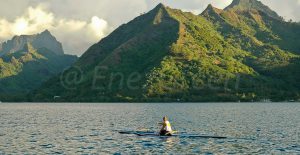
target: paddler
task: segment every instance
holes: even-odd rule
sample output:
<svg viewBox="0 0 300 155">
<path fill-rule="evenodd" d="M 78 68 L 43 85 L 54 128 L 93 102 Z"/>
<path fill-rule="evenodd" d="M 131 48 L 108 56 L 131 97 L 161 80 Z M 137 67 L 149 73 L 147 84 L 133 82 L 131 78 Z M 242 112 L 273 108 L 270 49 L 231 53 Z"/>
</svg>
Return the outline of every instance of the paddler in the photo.
<svg viewBox="0 0 300 155">
<path fill-rule="evenodd" d="M 172 130 L 170 122 L 169 122 L 167 117 L 165 115 L 163 118 L 163 122 L 159 124 L 163 125 L 162 126 L 161 131 L 160 129 L 159 135 L 164 136 L 171 136 L 173 131 Z"/>
</svg>

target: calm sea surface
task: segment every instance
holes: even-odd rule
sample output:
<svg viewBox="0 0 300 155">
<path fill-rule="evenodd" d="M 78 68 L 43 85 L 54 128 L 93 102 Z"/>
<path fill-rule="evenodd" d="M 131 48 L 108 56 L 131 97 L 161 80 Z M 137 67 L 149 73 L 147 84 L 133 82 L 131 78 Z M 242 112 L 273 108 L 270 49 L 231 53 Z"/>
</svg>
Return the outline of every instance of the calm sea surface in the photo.
<svg viewBox="0 0 300 155">
<path fill-rule="evenodd" d="M 147 153 L 159 154 L 161 153 L 174 154 L 300 154 L 300 103 L 212 103 L 190 104 L 8 104 L 0 103 L 0 154 L 118 154 Z M 226 139 L 182 138 L 175 137 L 165 138 L 153 137 L 147 137 L 132 135 L 122 135 L 114 130 L 158 130 L 158 123 L 164 115 L 169 116 L 171 123 L 176 130 L 193 134 L 203 134 L 225 136 L 230 137 Z"/>
</svg>

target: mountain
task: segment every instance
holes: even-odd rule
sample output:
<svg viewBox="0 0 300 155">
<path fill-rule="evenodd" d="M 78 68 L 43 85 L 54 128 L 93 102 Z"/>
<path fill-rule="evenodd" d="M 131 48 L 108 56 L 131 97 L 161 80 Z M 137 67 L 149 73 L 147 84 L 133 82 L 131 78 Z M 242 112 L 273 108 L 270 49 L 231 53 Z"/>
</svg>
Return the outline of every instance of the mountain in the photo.
<svg viewBox="0 0 300 155">
<path fill-rule="evenodd" d="M 67 68 L 77 60 L 77 56 L 66 55 L 61 51 L 55 52 L 50 49 L 56 49 L 56 45 L 62 45 L 58 42 L 52 42 L 53 48 L 51 46 L 51 44 L 47 44 L 43 45 L 42 43 L 46 43 L 49 38 L 53 38 L 51 40 L 56 40 L 50 33 L 48 30 L 40 34 L 29 36 L 14 37 L 11 41 L 6 41 L 6 48 L 8 44 L 16 46 L 10 46 L 10 52 L 7 52 L 0 57 L 0 100 L 4 101 L 5 100 L 13 96 L 13 97 L 17 96 L 21 94 L 25 94 L 32 90 L 37 88 L 51 77 L 57 74 Z M 36 43 L 35 45 L 40 48 L 35 48 L 31 43 Z M 59 46 L 58 50 L 62 50 L 61 46 Z M 12 50 L 17 48 L 17 51 Z M 21 45 L 25 45 L 22 48 Z"/>
<path fill-rule="evenodd" d="M 232 37 L 232 44 L 240 44 L 244 50 L 250 50 L 246 44 L 254 44 L 254 46 L 261 44 L 269 44 L 279 46 L 279 48 L 296 54 L 300 54 L 300 44 L 299 46 L 300 38 L 300 28 L 296 23 L 286 22 L 283 20 L 277 18 L 273 18 L 273 15 L 266 14 L 265 12 L 270 12 L 268 7 L 263 5 L 262 3 L 256 0 L 234 0 L 231 5 L 227 7 L 223 10 L 215 8 L 210 5 L 201 15 L 211 22 L 216 26 L 218 31 L 226 38 L 228 37 Z M 261 5 L 258 9 L 254 9 L 255 7 L 251 7 L 251 3 L 257 4 L 255 6 Z M 263 10 L 259 8 L 265 8 L 266 11 L 262 11 Z M 243 7 L 252 8 L 252 9 L 245 9 Z M 256 52 L 258 50 L 253 48 Z M 244 7 L 239 6 L 241 5 Z"/>
<path fill-rule="evenodd" d="M 229 6 L 224 9 L 227 10 L 256 10 L 262 12 L 270 17 L 280 20 L 283 20 L 276 12 L 272 10 L 267 6 L 265 5 L 261 2 L 257 0 L 233 0 L 233 1 Z"/>
<path fill-rule="evenodd" d="M 29 43 L 36 49 L 42 48 L 43 47 L 48 49 L 54 52 L 58 55 L 62 55 L 64 54 L 63 50 L 62 45 L 61 43 L 57 41 L 55 37 L 51 35 L 51 33 L 47 30 L 45 30 L 45 31 L 39 34 L 31 35 L 26 35 L 16 36 L 11 39 L 13 40 L 9 40 L 1 44 L 0 45 L 0 56 L 4 55 L 8 53 L 11 53 L 22 50 L 24 46 L 28 43 Z"/>
<path fill-rule="evenodd" d="M 138 102 L 151 101 L 156 102 L 191 101 L 195 102 L 204 101 L 257 101 L 267 99 L 274 101 L 295 100 L 300 98 L 300 76 L 299 69 L 300 65 L 299 26 L 274 17 L 267 12 L 271 11 L 258 1 L 251 1 L 242 0 L 236 1 L 224 10 L 214 8 L 211 4 L 200 16 L 167 7 L 161 3 L 148 13 L 144 14 L 121 26 L 104 39 L 90 47 L 71 68 L 57 76 L 52 78 L 30 94 L 32 101 L 54 101 L 54 96 L 61 96 L 55 101 L 96 102 L 119 101 Z M 235 7 L 240 5 L 244 7 Z"/>
</svg>

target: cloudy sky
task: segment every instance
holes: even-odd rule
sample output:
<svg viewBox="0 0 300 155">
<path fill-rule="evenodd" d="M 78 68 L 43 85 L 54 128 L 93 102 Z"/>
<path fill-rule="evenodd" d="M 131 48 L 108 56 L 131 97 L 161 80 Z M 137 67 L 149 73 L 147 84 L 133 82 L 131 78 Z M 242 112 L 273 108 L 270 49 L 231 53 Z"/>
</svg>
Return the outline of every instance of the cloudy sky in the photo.
<svg viewBox="0 0 300 155">
<path fill-rule="evenodd" d="M 129 21 L 140 14 L 148 11 L 154 7 L 159 3 L 163 3 L 173 8 L 177 8 L 196 13 L 201 13 L 206 7 L 210 3 L 219 8 L 223 8 L 231 3 L 232 0 L 0 0 L 0 42 L 10 39 L 15 35 L 28 34 L 33 34 L 41 32 L 46 29 L 50 30 L 63 45 L 66 53 L 81 55 L 88 47 L 97 42 L 108 34 L 120 25 Z M 300 21 L 300 0 L 260 0 L 286 19 L 292 19 L 295 21 Z"/>
</svg>

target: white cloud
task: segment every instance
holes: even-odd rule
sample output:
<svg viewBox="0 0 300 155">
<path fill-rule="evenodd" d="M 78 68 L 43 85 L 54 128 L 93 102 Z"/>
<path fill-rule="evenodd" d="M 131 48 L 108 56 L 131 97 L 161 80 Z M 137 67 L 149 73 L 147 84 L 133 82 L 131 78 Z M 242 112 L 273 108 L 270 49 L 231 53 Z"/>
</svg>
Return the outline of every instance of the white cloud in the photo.
<svg viewBox="0 0 300 155">
<path fill-rule="evenodd" d="M 51 31 L 57 38 L 57 39 L 63 43 L 64 47 L 68 53 L 77 54 L 82 54 L 85 50 L 91 43 L 99 41 L 103 37 L 108 34 L 109 28 L 107 21 L 96 16 L 94 16 L 88 21 L 72 19 L 68 19 L 55 17 L 54 13 L 47 11 L 47 9 L 41 6 L 35 7 L 29 7 L 24 14 L 18 17 L 11 21 L 4 18 L 0 18 L 0 40 L 6 40 L 10 39 L 13 35 L 27 35 L 39 33 L 47 29 Z"/>
<path fill-rule="evenodd" d="M 0 39 L 7 39 L 13 36 L 14 35 L 31 34 L 39 32 L 46 29 L 50 29 L 52 26 L 54 22 L 54 15 L 51 13 L 45 12 L 41 6 L 34 8 L 33 7 L 29 7 L 24 15 L 18 17 L 11 22 L 6 19 L 0 18 Z"/>
<path fill-rule="evenodd" d="M 75 20 L 70 20 L 63 19 L 59 20 L 56 27 L 52 29 L 57 30 L 65 30 L 67 32 L 79 31 L 83 29 L 86 25 L 87 23 L 85 21 Z"/>
<path fill-rule="evenodd" d="M 101 37 L 105 35 L 105 31 L 103 30 L 107 30 L 108 26 L 107 20 L 106 22 L 105 20 L 98 18 L 100 17 L 95 16 L 93 18 L 92 16 L 91 23 L 90 22 L 89 27 L 92 31 L 96 37 Z"/>
</svg>

